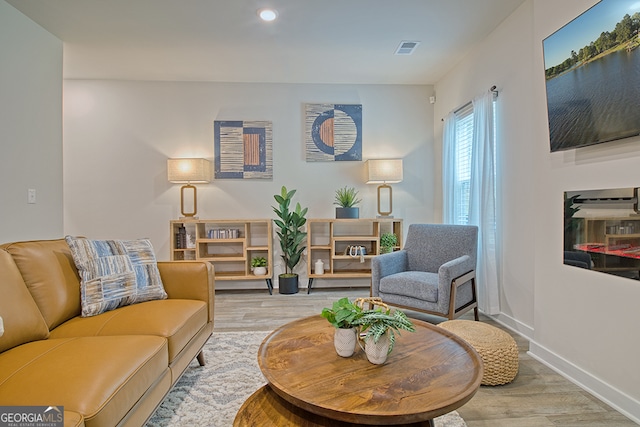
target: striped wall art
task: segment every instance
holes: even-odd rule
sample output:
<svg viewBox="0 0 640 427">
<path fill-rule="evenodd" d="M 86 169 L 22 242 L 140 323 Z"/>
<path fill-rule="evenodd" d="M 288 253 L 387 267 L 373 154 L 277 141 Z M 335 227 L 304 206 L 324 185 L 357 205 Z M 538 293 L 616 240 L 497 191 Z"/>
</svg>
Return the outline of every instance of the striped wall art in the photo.
<svg viewBox="0 0 640 427">
<path fill-rule="evenodd" d="M 272 179 L 273 175 L 272 146 L 272 122 L 268 121 L 214 121 L 214 179 Z"/>
</svg>

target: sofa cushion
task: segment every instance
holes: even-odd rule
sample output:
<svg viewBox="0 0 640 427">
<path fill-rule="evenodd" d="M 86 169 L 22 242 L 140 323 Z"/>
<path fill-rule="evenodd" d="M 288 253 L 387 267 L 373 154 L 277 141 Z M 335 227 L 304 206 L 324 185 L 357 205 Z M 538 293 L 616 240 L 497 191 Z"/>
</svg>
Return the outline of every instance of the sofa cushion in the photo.
<svg viewBox="0 0 640 427">
<path fill-rule="evenodd" d="M 437 273 L 431 273 L 420 271 L 407 271 L 386 276 L 380 279 L 379 289 L 381 293 L 400 295 L 434 303 L 438 301 L 438 282 L 439 278 Z"/>
<path fill-rule="evenodd" d="M 17 267 L 10 254 L 0 249 L 0 312 L 5 331 L 0 336 L 0 352 L 28 342 L 48 338 L 49 331 L 42 315 L 27 288 Z"/>
<path fill-rule="evenodd" d="M 64 239 L 47 240 L 20 242 L 6 244 L 4 247 L 11 255 L 18 268 L 27 287 L 43 316 L 48 327 L 52 329 L 67 320 L 80 314 L 80 280 L 68 246 Z"/>
<path fill-rule="evenodd" d="M 51 338 L 63 338 L 81 336 L 145 335 L 153 335 L 166 338 L 168 342 L 169 363 L 171 364 L 188 343 L 207 322 L 208 309 L 206 302 L 193 300 L 168 299 L 146 302 L 124 307 L 98 315 L 90 317 L 76 317 L 61 325 L 51 332 Z"/>
<path fill-rule="evenodd" d="M 72 256 L 81 278 L 81 304 L 83 317 L 92 316 L 124 306 L 141 302 L 167 298 L 157 266 L 156 260 L 151 243 L 148 239 L 128 240 L 97 240 L 67 236 L 66 240 L 70 248 Z"/>
<path fill-rule="evenodd" d="M 82 414 L 86 427 L 95 426 L 117 425 L 129 411 L 133 402 L 138 402 L 150 389 L 161 386 L 166 394 L 170 386 L 166 339 L 150 336 L 121 336 L 117 337 L 89 337 L 62 339 L 49 339 L 28 343 L 4 352 L 0 354 L 0 401 L 4 405 L 63 405 L 65 410 Z"/>
</svg>

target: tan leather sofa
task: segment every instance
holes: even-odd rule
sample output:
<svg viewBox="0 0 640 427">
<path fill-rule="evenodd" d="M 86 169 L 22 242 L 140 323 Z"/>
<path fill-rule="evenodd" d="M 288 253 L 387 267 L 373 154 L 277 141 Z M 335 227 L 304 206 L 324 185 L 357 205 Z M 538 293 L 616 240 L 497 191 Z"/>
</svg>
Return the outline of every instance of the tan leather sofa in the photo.
<svg viewBox="0 0 640 427">
<path fill-rule="evenodd" d="M 213 332 L 214 284 L 212 267 L 206 262 L 159 262 L 158 266 L 168 299 L 144 302 L 115 309 L 93 317 L 80 317 L 80 280 L 68 246 L 64 239 L 54 240 L 9 243 L 0 246 L 0 315 L 4 323 L 4 333 L 0 338 L 0 406 L 64 406 L 65 426 L 103 427 L 108 426 L 143 426 L 194 358 L 202 364 L 201 349 Z"/>
</svg>

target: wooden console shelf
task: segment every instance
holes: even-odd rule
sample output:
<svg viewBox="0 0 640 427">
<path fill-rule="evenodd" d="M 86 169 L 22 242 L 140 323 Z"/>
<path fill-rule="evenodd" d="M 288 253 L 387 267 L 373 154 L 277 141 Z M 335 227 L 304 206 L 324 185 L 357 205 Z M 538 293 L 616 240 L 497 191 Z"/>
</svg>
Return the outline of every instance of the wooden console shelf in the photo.
<svg viewBox="0 0 640 427">
<path fill-rule="evenodd" d="M 183 219 L 170 221 L 170 260 L 175 261 L 184 261 L 197 260 L 211 262 L 214 266 L 215 280 L 247 280 L 264 279 L 271 295 L 273 289 L 272 282 L 272 223 L 271 219 L 224 220 Z M 251 267 L 251 260 L 255 257 L 264 257 L 268 263 L 266 275 L 253 275 Z"/>
<path fill-rule="evenodd" d="M 334 279 L 371 278 L 371 258 L 380 254 L 380 236 L 385 233 L 392 233 L 396 235 L 398 243 L 394 251 L 402 247 L 402 220 L 395 218 L 375 218 L 371 219 L 308 219 L 307 224 L 307 271 L 309 280 L 307 290 L 309 294 L 314 278 Z M 322 260 L 324 267 L 324 274 L 314 274 L 315 263 L 318 259 Z M 357 252 L 353 247 L 363 247 L 365 251 L 364 255 Z"/>
</svg>

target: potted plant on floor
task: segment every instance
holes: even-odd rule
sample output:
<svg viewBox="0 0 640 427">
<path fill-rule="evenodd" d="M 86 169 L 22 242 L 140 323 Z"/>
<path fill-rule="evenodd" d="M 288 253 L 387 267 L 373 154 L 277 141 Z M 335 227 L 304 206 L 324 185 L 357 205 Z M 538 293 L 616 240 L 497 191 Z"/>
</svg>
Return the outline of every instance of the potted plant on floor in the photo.
<svg viewBox="0 0 640 427">
<path fill-rule="evenodd" d="M 321 316 L 328 320 L 330 324 L 335 327 L 334 340 L 334 345 L 338 355 L 344 357 L 349 357 L 354 353 L 357 340 L 357 330 L 354 322 L 359 319 L 363 312 L 362 308 L 349 300 L 348 298 L 344 297 L 333 303 L 332 308 L 324 308 L 321 313 Z"/>
<path fill-rule="evenodd" d="M 358 191 L 353 187 L 346 186 L 337 190 L 336 189 L 334 205 L 337 205 L 336 210 L 336 219 L 345 218 L 359 218 L 359 208 L 354 206 L 362 201 L 357 197 Z"/>
<path fill-rule="evenodd" d="M 364 311 L 353 323 L 360 326 L 360 338 L 365 343 L 363 348 L 369 361 L 374 364 L 383 364 L 394 347 L 396 339 L 396 335 L 400 336 L 400 330 L 405 330 L 410 332 L 414 332 L 415 328 L 413 324 L 406 314 L 400 310 L 396 309 L 392 312 L 386 304 L 379 298 L 358 298 L 355 303 L 363 308 L 365 303 L 371 304 L 373 308 Z"/>
<path fill-rule="evenodd" d="M 253 273 L 257 276 L 266 275 L 267 271 L 267 262 L 266 258 L 262 257 L 254 257 L 251 261 L 251 265 Z"/>
<path fill-rule="evenodd" d="M 277 207 L 272 207 L 278 218 L 274 220 L 277 227 L 276 233 L 278 237 L 282 253 L 281 256 L 285 265 L 285 273 L 279 274 L 279 293 L 284 294 L 292 294 L 298 292 L 298 274 L 294 273 L 294 269 L 301 259 L 303 252 L 306 248 L 305 243 L 307 233 L 303 229 L 306 222 L 305 216 L 307 212 L 308 208 L 302 208 L 300 203 L 296 203 L 295 209 L 291 210 L 290 206 L 296 190 L 289 191 L 283 186 L 280 194 L 273 195 L 278 205 Z"/>
<path fill-rule="evenodd" d="M 392 252 L 394 247 L 397 245 L 398 241 L 396 235 L 392 233 L 383 233 L 380 238 L 380 254 L 388 253 Z"/>
</svg>

